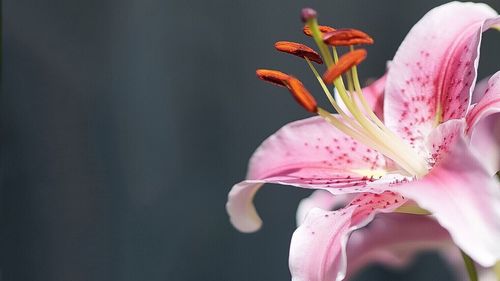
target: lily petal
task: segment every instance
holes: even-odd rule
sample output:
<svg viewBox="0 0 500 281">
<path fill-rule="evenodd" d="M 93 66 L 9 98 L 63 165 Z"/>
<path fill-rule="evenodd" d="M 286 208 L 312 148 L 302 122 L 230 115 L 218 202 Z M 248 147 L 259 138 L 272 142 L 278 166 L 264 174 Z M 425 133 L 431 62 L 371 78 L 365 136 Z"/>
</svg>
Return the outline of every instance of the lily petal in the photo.
<svg viewBox="0 0 500 281">
<path fill-rule="evenodd" d="M 250 161 L 247 179 L 235 185 L 229 193 L 226 208 L 232 224 L 242 232 L 252 232 L 257 230 L 262 226 L 262 221 L 259 217 L 252 202 L 255 194 L 264 183 L 274 183 L 312 189 L 323 189 L 335 194 L 367 192 L 381 192 L 371 186 L 384 185 L 395 180 L 404 180 L 404 177 L 397 175 L 390 175 L 380 178 L 385 171 L 385 160 L 382 155 L 346 136 L 324 120 L 318 117 L 313 117 L 286 125 L 265 141 L 256 151 Z M 379 172 L 380 176 L 374 177 Z"/>
<path fill-rule="evenodd" d="M 252 201 L 257 191 L 265 182 L 260 181 L 243 181 L 233 186 L 228 195 L 228 200 L 226 204 L 226 210 L 229 215 L 230 223 L 237 229 L 242 232 L 248 233 L 257 231 L 262 225 L 262 220 L 258 214 Z"/>
<path fill-rule="evenodd" d="M 367 147 L 342 133 L 336 128 L 319 117 L 313 117 L 288 124 L 264 141 L 251 157 L 248 170 L 247 179 L 260 179 L 287 174 L 292 170 L 299 170 L 305 168 L 327 169 L 333 172 L 344 171 L 352 169 L 384 169 L 385 165 L 384 157 L 379 153 Z"/>
<path fill-rule="evenodd" d="M 430 143 L 437 143 L 445 137 L 453 139 L 453 143 L 441 142 L 449 146 L 447 156 L 438 160 L 430 173 L 420 180 L 410 182 L 406 184 L 393 186 L 392 190 L 412 199 L 425 209 L 433 213 L 440 224 L 449 231 L 455 243 L 476 261 L 483 266 L 492 266 L 500 257 L 500 245 L 499 241 L 500 233 L 500 183 L 490 175 L 469 147 L 463 133 L 465 125 L 463 120 L 451 120 L 440 125 L 430 137 Z"/>
<path fill-rule="evenodd" d="M 478 82 L 476 84 L 472 95 L 472 99 L 471 104 L 473 104 L 473 105 L 479 102 L 483 97 L 487 88 L 488 88 L 488 83 L 490 79 L 493 76 L 489 76 L 487 77 L 482 79 Z"/>
<path fill-rule="evenodd" d="M 386 186 L 396 183 L 403 183 L 409 180 L 407 177 L 396 174 L 388 174 L 377 180 L 363 176 L 350 176 L 353 174 L 332 174 L 332 170 L 308 169 L 295 170 L 297 171 L 290 170 L 288 174 L 283 174 L 279 176 L 256 180 L 246 180 L 234 185 L 229 193 L 226 207 L 230 220 L 234 227 L 243 232 L 253 232 L 258 230 L 262 226 L 262 221 L 257 212 L 253 203 L 253 199 L 256 193 L 263 184 L 268 183 L 293 186 L 310 189 L 320 189 L 325 190 L 335 195 L 340 195 L 365 192 L 382 193 Z M 323 176 L 318 173 L 324 173 Z"/>
<path fill-rule="evenodd" d="M 490 78 L 487 85 L 484 90 L 483 96 L 470 112 L 466 116 L 469 133 L 471 134 L 471 144 L 479 153 L 485 151 L 488 153 L 482 153 L 482 161 L 486 166 L 490 174 L 493 175 L 500 170 L 500 72 L 498 72 Z"/>
<path fill-rule="evenodd" d="M 402 214 L 391 213 L 376 217 L 368 226 L 353 232 L 349 239 L 346 252 L 348 261 L 346 279 L 349 279 L 365 266 L 374 263 L 378 263 L 393 267 L 402 267 L 407 265 L 417 253 L 426 250 L 432 250 L 439 249 L 448 252 L 454 250 L 448 232 L 429 216 Z M 346 194 L 342 195 L 333 195 L 327 191 L 317 190 L 310 196 L 302 200 L 299 204 L 297 212 L 297 225 L 300 226 L 305 219 L 308 212 L 315 208 L 326 210 L 332 210 L 337 208 L 346 203 L 350 196 Z"/>
<path fill-rule="evenodd" d="M 290 249 L 289 265 L 293 281 L 310 281 L 341 280 L 345 278 L 347 264 L 346 249 L 347 241 L 350 234 L 354 231 L 372 221 L 376 213 L 381 212 L 391 212 L 400 206 L 406 201 L 400 196 L 394 193 L 387 192 L 382 194 L 370 194 L 366 193 L 358 196 L 347 207 L 334 211 L 327 211 L 316 208 L 310 211 L 302 225 L 293 233 Z"/>
<path fill-rule="evenodd" d="M 422 153 L 426 137 L 438 123 L 452 119 L 464 117 L 469 105 L 471 93 L 476 80 L 479 55 L 479 48 L 482 32 L 500 20 L 495 11 L 485 4 L 453 2 L 435 8 L 426 14 L 411 30 L 399 48 L 393 60 L 388 73 L 384 108 L 385 122 L 388 127 L 396 132 Z"/>
<path fill-rule="evenodd" d="M 299 203 L 297 210 L 296 216 L 297 226 L 301 225 L 309 211 L 315 208 L 319 208 L 325 210 L 332 210 L 342 206 L 346 204 L 349 200 L 350 195 L 344 194 L 338 195 L 334 195 L 327 191 L 323 190 L 315 190 L 309 197 L 302 199 Z"/>
</svg>

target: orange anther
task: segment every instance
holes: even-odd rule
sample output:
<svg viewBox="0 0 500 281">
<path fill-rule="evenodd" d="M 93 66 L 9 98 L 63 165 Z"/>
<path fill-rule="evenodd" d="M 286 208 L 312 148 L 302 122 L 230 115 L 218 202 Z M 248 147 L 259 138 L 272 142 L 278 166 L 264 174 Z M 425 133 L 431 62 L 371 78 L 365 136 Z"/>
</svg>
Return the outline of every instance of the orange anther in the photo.
<svg viewBox="0 0 500 281">
<path fill-rule="evenodd" d="M 317 103 L 313 96 L 310 93 L 301 82 L 297 79 L 293 77 L 292 77 L 287 81 L 288 87 L 288 88 L 297 102 L 304 108 L 308 111 L 314 113 L 318 112 L 317 111 Z"/>
<path fill-rule="evenodd" d="M 349 46 L 359 44 L 373 44 L 373 40 L 370 36 L 363 32 L 359 30 L 355 29 L 337 29 L 337 30 L 329 32 L 323 35 L 323 40 L 326 44 L 334 46 Z"/>
<path fill-rule="evenodd" d="M 318 27 L 320 31 L 320 32 L 325 33 L 331 32 L 336 30 L 335 28 L 327 26 L 320 25 Z M 312 36 L 312 32 L 309 26 L 307 25 L 306 24 L 303 28 L 303 33 L 308 36 Z"/>
<path fill-rule="evenodd" d="M 256 72 L 257 76 L 262 80 L 272 83 L 279 86 L 287 87 L 286 81 L 290 79 L 290 76 L 282 72 L 274 70 L 262 69 L 258 69 Z"/>
<path fill-rule="evenodd" d="M 309 47 L 305 45 L 299 43 L 284 41 L 280 41 L 275 43 L 275 48 L 279 51 L 280 51 L 288 53 L 304 58 L 306 58 L 319 64 L 323 63 L 321 58 L 319 54 Z"/>
<path fill-rule="evenodd" d="M 290 92 L 296 101 L 305 109 L 310 112 L 317 113 L 317 104 L 315 100 L 309 92 L 305 87 L 298 79 L 294 77 L 279 71 L 273 70 L 263 69 L 259 69 L 255 72 L 259 78 L 265 81 L 281 86 L 288 88 Z"/>
<path fill-rule="evenodd" d="M 366 50 L 362 49 L 356 49 L 358 50 L 351 51 L 340 57 L 338 62 L 330 67 L 323 75 L 323 79 L 325 83 L 331 83 L 341 75 L 346 72 L 354 66 L 359 64 L 366 58 L 367 54 Z"/>
</svg>

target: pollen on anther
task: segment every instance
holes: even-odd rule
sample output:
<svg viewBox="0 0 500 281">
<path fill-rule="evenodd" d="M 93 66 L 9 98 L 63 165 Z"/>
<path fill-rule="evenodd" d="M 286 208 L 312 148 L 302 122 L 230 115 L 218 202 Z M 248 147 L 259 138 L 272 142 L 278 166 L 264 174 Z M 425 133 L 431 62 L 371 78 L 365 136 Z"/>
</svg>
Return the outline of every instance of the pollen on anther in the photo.
<svg viewBox="0 0 500 281">
<path fill-rule="evenodd" d="M 318 110 L 316 101 L 313 97 L 305 87 L 298 79 L 294 77 L 279 71 L 274 70 L 262 69 L 258 69 L 256 72 L 257 76 L 261 79 L 279 86 L 283 86 L 287 88 L 298 103 L 309 112 L 316 113 Z"/>
<path fill-rule="evenodd" d="M 256 72 L 257 76 L 262 80 L 272 83 L 279 86 L 287 87 L 287 84 L 284 82 L 289 79 L 290 79 L 290 75 L 284 73 L 279 71 L 274 70 L 262 69 L 258 69 Z"/>
<path fill-rule="evenodd" d="M 314 113 L 316 113 L 318 109 L 316 100 L 313 97 L 305 87 L 298 79 L 292 77 L 286 82 L 288 88 L 297 102 L 304 108 L 308 111 Z"/>
<path fill-rule="evenodd" d="M 323 62 L 319 54 L 316 52 L 311 48 L 305 45 L 298 43 L 286 41 L 280 41 L 275 43 L 275 46 L 276 50 L 287 53 L 304 58 L 306 58 L 319 64 L 322 64 Z"/>
<path fill-rule="evenodd" d="M 323 35 L 323 40 L 326 44 L 336 46 L 348 46 L 362 44 L 373 44 L 374 40 L 367 34 L 359 30 L 355 29 L 337 29 L 337 30 L 329 32 Z"/>
<path fill-rule="evenodd" d="M 323 80 L 327 83 L 331 83 L 341 75 L 346 72 L 354 66 L 359 64 L 365 59 L 367 54 L 366 50 L 362 49 L 358 49 L 347 53 L 345 55 L 341 56 L 338 62 L 330 67 L 323 75 Z"/>
<path fill-rule="evenodd" d="M 334 28 L 329 26 L 319 25 L 318 28 L 321 33 L 326 33 L 331 32 L 337 30 Z M 303 28 L 303 33 L 308 36 L 312 37 L 312 32 L 309 26 L 307 25 L 306 24 Z"/>
</svg>

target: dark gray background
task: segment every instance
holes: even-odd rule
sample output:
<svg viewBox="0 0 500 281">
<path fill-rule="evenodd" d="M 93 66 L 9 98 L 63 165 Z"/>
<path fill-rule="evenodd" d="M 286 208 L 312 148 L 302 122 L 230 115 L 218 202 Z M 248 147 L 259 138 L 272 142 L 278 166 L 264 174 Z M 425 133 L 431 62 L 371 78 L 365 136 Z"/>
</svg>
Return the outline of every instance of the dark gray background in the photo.
<svg viewBox="0 0 500 281">
<path fill-rule="evenodd" d="M 319 10 L 321 23 L 342 27 L 357 27 L 373 35 L 376 41 L 360 71 L 363 78 L 379 76 L 409 29 L 428 10 L 444 1 L 279 1 L 163 0 L 125 1 L 85 0 L 13 0 L 3 2 L 3 79 L 0 105 L 1 123 L 1 218 L 1 280 L 15 281 L 102 280 L 289 280 L 287 261 L 289 241 L 293 231 L 296 204 L 307 192 L 288 187 L 268 186 L 257 195 L 256 203 L 266 225 L 259 233 L 248 235 L 239 233 L 230 226 L 224 207 L 229 187 L 244 177 L 248 158 L 261 141 L 285 123 L 307 116 L 287 94 L 255 79 L 254 70 L 260 67 L 278 68 L 297 75 L 314 91 L 319 90 L 303 61 L 273 51 L 273 42 L 280 40 L 308 40 L 301 34 L 300 7 L 311 6 Z M 435 255 L 426 255 L 405 272 L 374 267 L 357 280 L 452 280 L 451 273 Z M 499 69 L 500 34 L 488 31 L 484 41 L 480 73 L 482 77 Z M 499 0 L 486 1 L 500 11 Z"/>
</svg>

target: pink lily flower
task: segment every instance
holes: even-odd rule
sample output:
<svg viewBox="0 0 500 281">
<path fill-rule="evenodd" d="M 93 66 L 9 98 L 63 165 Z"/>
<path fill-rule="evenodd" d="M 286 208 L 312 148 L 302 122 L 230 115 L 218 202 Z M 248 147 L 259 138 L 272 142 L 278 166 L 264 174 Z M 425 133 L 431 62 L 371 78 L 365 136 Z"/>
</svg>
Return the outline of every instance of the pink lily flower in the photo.
<svg viewBox="0 0 500 281">
<path fill-rule="evenodd" d="M 494 10 L 483 4 L 452 2 L 431 10 L 414 26 L 401 45 L 394 58 L 387 74 L 384 91 L 380 91 L 383 80 L 366 89 L 360 90 L 355 65 L 360 63 L 366 54 L 360 50 L 352 51 L 335 61 L 324 52 L 325 48 L 322 42 L 318 43 L 329 69 L 324 75 L 326 82 L 334 82 L 342 101 L 331 101 L 339 114 L 331 114 L 319 107 L 297 79 L 282 73 L 260 73 L 262 78 L 288 88 L 303 107 L 319 116 L 291 123 L 285 126 L 262 143 L 250 160 L 247 179 L 233 186 L 226 205 L 232 224 L 242 232 L 258 231 L 262 223 L 252 202 L 254 195 L 264 183 L 273 183 L 323 190 L 335 195 L 353 194 L 350 203 L 335 211 L 329 211 L 333 202 L 322 202 L 324 209 L 315 208 L 297 218 L 302 222 L 292 237 L 289 262 L 293 281 L 343 280 L 349 270 L 346 260 L 363 250 L 348 248 L 349 237 L 353 240 L 357 231 L 371 222 L 377 214 L 415 210 L 415 204 L 431 213 L 434 220 L 447 230 L 454 243 L 481 265 L 486 267 L 494 265 L 500 258 L 500 184 L 493 176 L 500 168 L 500 72 L 493 74 L 483 92 L 473 92 L 476 81 L 482 32 L 500 23 L 500 18 Z M 426 240 L 428 233 L 412 231 L 399 236 L 399 242 L 419 240 Z M 346 91 L 339 76 L 347 71 L 355 86 Z M 309 11 L 304 15 L 311 30 L 317 29 L 315 15 Z M 382 124 L 380 102 L 383 98 L 383 120 Z M 298 54 L 305 58 L 313 69 L 307 55 Z M 471 100 L 478 101 L 471 106 Z"/>
</svg>

